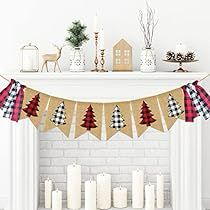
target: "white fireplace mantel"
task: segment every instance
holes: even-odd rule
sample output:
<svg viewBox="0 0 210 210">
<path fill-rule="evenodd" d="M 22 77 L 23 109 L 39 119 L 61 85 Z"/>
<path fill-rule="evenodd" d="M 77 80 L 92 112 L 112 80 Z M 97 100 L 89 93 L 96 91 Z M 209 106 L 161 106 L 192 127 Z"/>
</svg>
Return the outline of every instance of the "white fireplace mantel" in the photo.
<svg viewBox="0 0 210 210">
<path fill-rule="evenodd" d="M 145 74 L 137 72 L 129 73 L 90 73 L 44 73 L 40 73 L 3 75 L 8 78 L 13 78 L 31 87 L 52 95 L 62 97 L 84 101 L 93 100 L 97 101 L 122 100 L 132 99 L 160 93 L 180 86 L 186 83 L 203 78 L 207 73 L 157 73 Z M 170 135 L 170 156 L 172 191 L 172 206 L 173 210 L 201 210 L 201 121 L 198 117 L 194 123 L 187 123 L 178 120 L 171 130 Z M 39 158 L 39 144 L 37 131 L 27 118 L 19 123 L 10 123 L 11 161 L 11 187 L 10 210 L 37 210 L 38 206 Z"/>
</svg>

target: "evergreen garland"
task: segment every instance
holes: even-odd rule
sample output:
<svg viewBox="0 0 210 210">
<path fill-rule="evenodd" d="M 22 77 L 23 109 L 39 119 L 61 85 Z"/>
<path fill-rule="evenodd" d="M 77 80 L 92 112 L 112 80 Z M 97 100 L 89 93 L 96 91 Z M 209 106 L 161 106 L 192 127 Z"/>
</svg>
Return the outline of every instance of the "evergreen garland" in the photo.
<svg viewBox="0 0 210 210">
<path fill-rule="evenodd" d="M 80 21 L 74 21 L 67 31 L 68 31 L 69 35 L 70 36 L 66 37 L 66 42 L 68 42 L 72 47 L 77 48 L 81 47 L 83 44 L 89 40 L 88 35 L 85 34 L 85 31 L 87 27 L 88 26 L 82 25 Z"/>
</svg>

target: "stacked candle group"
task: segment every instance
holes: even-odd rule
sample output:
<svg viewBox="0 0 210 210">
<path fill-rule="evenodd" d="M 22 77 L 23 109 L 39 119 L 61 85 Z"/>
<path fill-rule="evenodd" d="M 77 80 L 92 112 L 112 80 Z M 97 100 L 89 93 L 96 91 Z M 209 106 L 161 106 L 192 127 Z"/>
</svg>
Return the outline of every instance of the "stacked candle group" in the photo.
<svg viewBox="0 0 210 210">
<path fill-rule="evenodd" d="M 132 208 L 136 209 L 140 209 L 145 207 L 145 210 L 154 210 L 155 206 L 158 208 L 164 208 L 164 176 L 161 174 L 157 175 L 156 197 L 155 194 L 155 186 L 150 183 L 144 185 L 144 170 L 136 170 L 132 172 Z M 112 204 L 112 194 L 111 179 L 111 175 L 106 173 L 102 173 L 97 175 L 97 180 L 95 181 L 90 179 L 89 181 L 85 181 L 85 210 L 107 209 L 111 208 Z M 76 164 L 71 165 L 67 166 L 67 208 L 75 210 L 81 208 L 81 166 Z M 52 210 L 62 210 L 62 192 L 57 189 L 53 191 L 53 186 L 52 181 L 48 178 L 45 182 L 45 208 L 52 208 Z M 118 208 L 127 208 L 127 195 L 127 188 L 120 186 L 113 189 L 113 207 Z M 156 205 L 155 204 L 156 199 Z"/>
</svg>

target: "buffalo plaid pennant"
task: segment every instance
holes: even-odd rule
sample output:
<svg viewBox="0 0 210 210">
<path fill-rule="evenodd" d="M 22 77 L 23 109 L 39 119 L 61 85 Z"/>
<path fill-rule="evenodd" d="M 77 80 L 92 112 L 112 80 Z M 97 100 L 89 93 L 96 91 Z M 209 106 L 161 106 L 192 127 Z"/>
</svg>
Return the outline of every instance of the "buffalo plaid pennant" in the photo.
<svg viewBox="0 0 210 210">
<path fill-rule="evenodd" d="M 9 92 L 12 86 L 15 82 L 14 78 L 13 80 L 12 78 L 8 86 L 0 92 L 0 107 L 1 109 L 5 101 L 9 94 Z"/>
<path fill-rule="evenodd" d="M 191 99 L 196 111 L 198 115 L 203 115 L 203 116 L 206 121 L 209 117 L 210 119 L 210 111 L 208 107 L 203 101 L 197 92 L 195 87 L 194 85 L 189 83 L 189 84 L 186 85 L 186 90 L 188 93 Z"/>
<path fill-rule="evenodd" d="M 16 99 L 15 101 L 12 115 L 11 120 L 14 121 L 18 122 L 19 118 L 20 120 L 20 115 L 22 107 L 24 96 L 24 90 L 25 86 L 23 85 L 21 85 L 21 86 Z"/>
<path fill-rule="evenodd" d="M 177 118 L 184 112 L 181 108 L 181 107 L 171 94 L 169 94 L 168 101 L 168 107 L 169 117 L 173 117 Z"/>
<path fill-rule="evenodd" d="M 198 81 L 194 81 L 196 82 L 193 82 L 193 86 L 194 85 L 196 90 L 200 97 L 206 105 L 206 107 L 207 105 L 209 110 L 210 108 L 210 97 L 206 91 L 202 87 L 198 85 Z"/>
<path fill-rule="evenodd" d="M 65 120 L 66 118 L 65 113 L 66 115 L 65 110 L 65 105 L 63 101 L 57 108 L 54 113 L 52 118 L 51 119 L 51 120 L 54 124 L 56 126 L 60 125 L 64 125 L 66 124 Z"/>
<path fill-rule="evenodd" d="M 21 85 L 19 82 L 15 81 L 15 82 L 12 86 L 10 90 L 7 98 L 6 98 L 4 103 L 2 107 L 3 113 L 3 117 L 8 118 L 10 118 L 13 112 L 14 104 L 18 93 Z"/>
<path fill-rule="evenodd" d="M 183 86 L 181 87 L 184 93 L 184 97 L 185 109 L 185 121 L 188 122 L 192 122 L 194 121 L 194 117 L 195 118 L 198 116 L 194 106 L 193 105 L 192 101 L 186 89 L 186 86 Z"/>
<path fill-rule="evenodd" d="M 111 124 L 110 127 L 116 129 L 118 131 L 122 128 L 126 126 L 125 121 L 121 113 L 119 106 L 116 105 L 113 111 Z"/>
</svg>

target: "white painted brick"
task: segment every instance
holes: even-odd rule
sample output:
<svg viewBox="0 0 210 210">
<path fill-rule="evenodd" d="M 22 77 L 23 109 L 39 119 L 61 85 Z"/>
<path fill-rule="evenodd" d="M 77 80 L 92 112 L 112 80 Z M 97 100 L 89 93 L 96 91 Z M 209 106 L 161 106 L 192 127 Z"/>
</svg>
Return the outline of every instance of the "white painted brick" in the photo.
<svg viewBox="0 0 210 210">
<path fill-rule="evenodd" d="M 144 135 L 144 140 L 159 140 L 157 141 L 162 140 L 169 140 L 169 134 L 168 132 L 162 133 L 164 132 L 150 132 L 152 133 L 146 132 Z"/>
<path fill-rule="evenodd" d="M 121 174 L 117 175 L 112 175 L 112 181 L 118 183 L 127 182 L 131 182 L 132 177 L 131 174 Z"/>
<path fill-rule="evenodd" d="M 131 157 L 144 157 L 144 150 L 137 149 L 139 150 L 135 149 L 131 149 L 127 150 L 128 149 L 124 150 L 120 150 L 119 152 L 120 156 Z"/>
<path fill-rule="evenodd" d="M 134 159 L 133 160 L 133 165 L 145 166 L 156 165 L 157 165 L 158 161 L 157 159 L 153 158 L 136 158 Z"/>
<path fill-rule="evenodd" d="M 112 165 L 128 165 L 132 164 L 132 159 L 130 158 L 107 158 L 107 164 Z"/>
<path fill-rule="evenodd" d="M 152 141 L 144 140 L 140 141 L 142 140 L 136 140 L 138 141 L 133 141 L 133 147 L 136 148 L 143 149 L 152 148 L 150 149 L 155 148 L 153 149 L 159 148 L 159 142 L 157 141 Z"/>
<path fill-rule="evenodd" d="M 67 187 L 66 183 L 55 183 L 54 186 L 55 190 L 57 188 L 62 191 L 67 191 Z"/>
<path fill-rule="evenodd" d="M 64 153 L 64 157 L 88 157 L 90 152 L 88 151 L 90 150 L 80 150 L 82 149 L 78 150 L 79 149 L 75 150 L 65 150 Z"/>
<path fill-rule="evenodd" d="M 114 174 L 119 174 L 119 167 L 104 166 L 102 167 L 103 166 L 99 166 L 95 167 L 91 167 L 91 173 L 97 174 L 100 173 L 104 172 Z"/>
<path fill-rule="evenodd" d="M 78 143 L 77 141 L 67 140 L 65 141 L 53 141 L 52 143 L 52 147 L 58 149 L 71 149 L 78 148 Z"/>
<path fill-rule="evenodd" d="M 70 164 L 72 164 L 76 162 L 76 158 L 54 158 L 52 159 L 51 160 L 51 164 L 54 166 L 66 166 Z"/>
<path fill-rule="evenodd" d="M 160 141 L 159 144 L 159 148 L 162 149 L 169 149 L 169 141 Z"/>
<path fill-rule="evenodd" d="M 104 164 L 106 163 L 106 159 L 104 158 L 79 158 L 77 163 L 82 165 L 89 166 L 99 165 L 99 166 Z"/>
<path fill-rule="evenodd" d="M 138 169 L 143 170 L 144 170 L 144 165 L 143 167 L 141 166 L 142 167 L 134 166 L 120 166 L 120 174 L 125 174 L 123 173 L 129 174 L 133 173 L 131 172 Z"/>
<path fill-rule="evenodd" d="M 93 157 L 117 157 L 118 155 L 118 150 L 110 150 L 112 149 L 103 150 L 97 149 L 99 150 L 91 150 L 90 156 L 91 155 Z"/>
<path fill-rule="evenodd" d="M 40 167 L 40 173 L 43 174 L 60 174 L 64 173 L 64 167 Z"/>
<path fill-rule="evenodd" d="M 62 135 L 63 137 L 62 132 L 47 132 L 45 133 L 41 133 L 40 132 L 39 137 L 41 141 L 44 140 L 44 141 L 49 140 L 49 141 L 56 140 L 62 140 Z"/>
<path fill-rule="evenodd" d="M 40 148 L 41 149 L 48 149 L 52 147 L 52 146 L 50 141 L 40 141 L 40 146 L 39 144 Z"/>
<path fill-rule="evenodd" d="M 60 183 L 66 182 L 66 174 L 58 174 L 50 175 L 52 174 L 44 175 L 46 174 L 41 174 L 40 177 L 40 181 L 43 182 L 49 177 L 51 179 L 55 182 L 57 183 L 61 182 Z"/>
<path fill-rule="evenodd" d="M 40 166 L 47 166 L 51 165 L 51 162 L 49 158 L 40 158 L 39 162 Z"/>
<path fill-rule="evenodd" d="M 155 166 L 151 167 L 147 166 L 146 168 L 146 172 L 152 174 L 157 174 L 161 173 L 164 174 L 169 173 L 169 167 L 153 167 Z"/>
<path fill-rule="evenodd" d="M 63 155 L 63 151 L 61 150 L 54 150 L 51 149 L 47 150 L 40 150 L 40 157 L 62 157 Z"/>
<path fill-rule="evenodd" d="M 123 148 L 128 148 L 126 149 L 134 147 L 132 145 L 132 140 L 128 141 L 119 141 L 115 140 L 117 141 L 107 141 L 107 146 L 106 144 L 107 148 L 113 149 L 112 148 L 118 149 Z"/>
<path fill-rule="evenodd" d="M 80 141 L 79 143 L 79 147 L 83 149 L 85 148 L 90 149 L 92 149 L 97 148 L 97 149 L 101 148 L 105 148 L 106 146 L 106 142 L 104 141 Z"/>
<path fill-rule="evenodd" d="M 167 150 L 161 149 L 163 150 L 145 150 L 145 156 L 148 157 L 169 157 L 169 151 Z"/>
<path fill-rule="evenodd" d="M 158 161 L 158 165 L 169 166 L 170 162 L 169 164 L 170 161 L 169 158 L 159 158 Z"/>
</svg>

